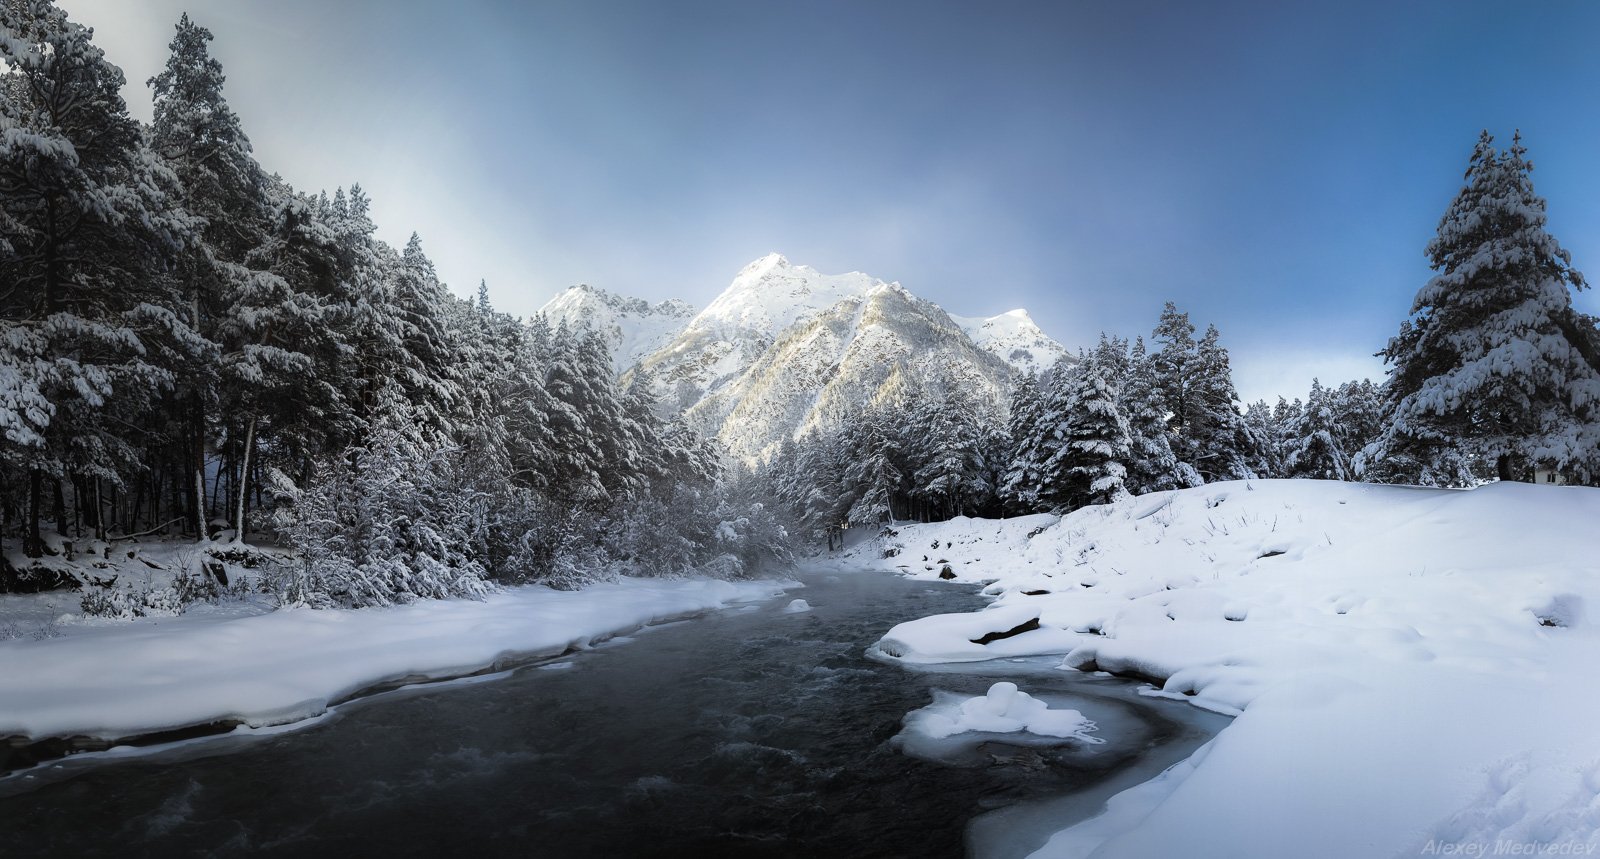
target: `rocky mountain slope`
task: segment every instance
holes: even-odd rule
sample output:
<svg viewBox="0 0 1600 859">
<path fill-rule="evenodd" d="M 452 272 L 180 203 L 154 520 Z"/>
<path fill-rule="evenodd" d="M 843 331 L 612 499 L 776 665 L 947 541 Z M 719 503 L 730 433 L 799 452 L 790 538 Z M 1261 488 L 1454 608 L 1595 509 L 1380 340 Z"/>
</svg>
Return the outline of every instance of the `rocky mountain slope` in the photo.
<svg viewBox="0 0 1600 859">
<path fill-rule="evenodd" d="M 1036 326 L 1023 309 L 987 318 L 954 317 L 898 285 L 857 272 L 830 276 L 772 253 L 746 266 L 719 297 L 691 319 L 681 301 L 652 306 L 589 287 L 573 287 L 544 308 L 552 324 L 564 319 L 570 327 L 587 325 L 606 334 L 621 373 L 647 373 L 665 408 L 683 414 L 701 433 L 716 437 L 734 458 L 751 464 L 768 457 L 787 436 L 835 423 L 889 385 L 960 386 L 986 407 L 1003 414 L 1010 380 L 1018 372 L 1039 372 L 1067 354 L 1065 349 Z"/>
</svg>

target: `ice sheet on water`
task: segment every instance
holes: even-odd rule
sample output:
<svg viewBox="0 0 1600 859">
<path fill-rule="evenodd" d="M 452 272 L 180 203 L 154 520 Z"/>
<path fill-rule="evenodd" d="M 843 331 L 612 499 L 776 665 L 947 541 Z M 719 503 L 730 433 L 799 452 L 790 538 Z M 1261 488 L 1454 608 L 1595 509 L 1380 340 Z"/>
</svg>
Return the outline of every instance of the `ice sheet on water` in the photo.
<svg viewBox="0 0 1600 859">
<path fill-rule="evenodd" d="M 993 684 L 986 694 L 957 702 L 945 701 L 915 712 L 907 720 L 907 728 L 937 739 L 968 732 L 1010 733 L 1019 731 L 1042 736 L 1079 739 L 1091 743 L 1102 743 L 1102 739 L 1088 735 L 1096 726 L 1075 709 L 1052 710 L 1045 702 L 1019 690 L 1015 683 L 1002 681 Z"/>
<path fill-rule="evenodd" d="M 972 697 L 936 690 L 934 703 L 908 714 L 896 742 L 903 751 L 917 757 L 949 763 L 959 763 L 970 756 L 977 745 L 996 740 L 1011 745 L 1042 746 L 1060 746 L 1072 744 L 1101 744 L 1105 740 L 1093 734 L 1097 726 L 1076 709 L 1051 709 L 1047 703 L 1020 690 L 1014 682 L 1001 681 L 992 685 L 986 694 Z"/>
</svg>

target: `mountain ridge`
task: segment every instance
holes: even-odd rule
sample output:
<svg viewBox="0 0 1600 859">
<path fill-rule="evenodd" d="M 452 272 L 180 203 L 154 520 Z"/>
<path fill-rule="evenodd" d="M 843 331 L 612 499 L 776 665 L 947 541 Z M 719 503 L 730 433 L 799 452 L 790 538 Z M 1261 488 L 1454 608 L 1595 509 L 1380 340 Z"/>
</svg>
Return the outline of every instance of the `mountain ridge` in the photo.
<svg viewBox="0 0 1600 859">
<path fill-rule="evenodd" d="M 925 386 L 960 386 L 974 393 L 981 404 L 1003 419 L 1010 382 L 1017 373 L 1041 372 L 1069 354 L 1020 308 L 988 317 L 956 317 L 898 284 L 855 271 L 831 276 L 772 252 L 743 267 L 723 292 L 702 310 L 685 320 L 686 302 L 652 304 L 584 286 L 570 288 L 541 309 L 550 322 L 600 330 L 613 347 L 619 376 L 646 373 L 665 412 L 681 414 L 702 434 L 716 438 L 733 459 L 753 465 L 769 457 L 785 437 L 831 426 L 894 378 Z"/>
</svg>

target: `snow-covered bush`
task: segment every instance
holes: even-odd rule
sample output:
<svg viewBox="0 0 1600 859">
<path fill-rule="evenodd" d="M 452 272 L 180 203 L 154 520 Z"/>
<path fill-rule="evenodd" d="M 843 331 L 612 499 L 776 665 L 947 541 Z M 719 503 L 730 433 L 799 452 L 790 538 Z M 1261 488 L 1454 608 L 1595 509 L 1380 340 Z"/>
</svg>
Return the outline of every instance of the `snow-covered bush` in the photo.
<svg viewBox="0 0 1600 859">
<path fill-rule="evenodd" d="M 666 482 L 652 490 L 618 498 L 607 505 L 570 506 L 557 503 L 536 492 L 515 491 L 494 496 L 488 538 L 489 568 L 494 579 L 508 583 L 536 582 L 560 588 L 574 588 L 619 576 L 649 577 L 700 574 L 723 578 L 739 578 L 791 559 L 790 535 L 768 507 L 745 497 L 740 490 L 703 481 Z"/>
<path fill-rule="evenodd" d="M 747 568 L 744 562 L 738 556 L 731 554 L 721 554 L 700 565 L 699 572 L 711 577 L 723 579 L 735 579 L 745 577 L 747 573 Z"/>
<path fill-rule="evenodd" d="M 189 607 L 197 603 L 215 603 L 227 599 L 239 599 L 251 591 L 250 585 L 242 579 L 233 579 L 225 586 L 209 574 L 183 574 L 175 577 L 170 584 L 154 586 L 107 587 L 85 586 L 80 602 L 80 611 L 86 616 L 128 620 L 143 617 L 177 616 L 186 612 Z"/>
<path fill-rule="evenodd" d="M 82 615 L 126 620 L 150 616 L 175 616 L 184 613 L 188 603 L 175 587 L 167 586 L 147 589 L 86 589 L 80 601 Z"/>
<path fill-rule="evenodd" d="M 300 563 L 277 581 L 280 601 L 317 607 L 358 607 L 407 603 L 420 598 L 481 597 L 491 588 L 485 579 L 487 495 L 465 481 L 461 449 L 424 439 L 410 407 L 391 387 L 381 397 L 379 415 L 365 443 L 322 465 L 309 487 L 296 488 L 279 473 L 275 478 L 281 499 L 273 520 L 288 543 L 300 553 Z"/>
<path fill-rule="evenodd" d="M 619 509 L 605 541 L 616 571 L 630 575 L 667 575 L 697 573 L 720 578 L 742 578 L 793 558 L 789 534 L 767 505 L 740 497 L 740 493 L 723 488 L 697 488 L 679 487 L 664 500 L 648 496 L 636 499 Z"/>
<path fill-rule="evenodd" d="M 562 543 L 559 535 L 570 532 L 569 523 L 574 511 L 555 506 L 542 494 L 518 487 L 500 493 L 491 500 L 485 539 L 487 558 L 485 566 L 493 579 L 508 584 L 520 584 L 540 579 L 549 572 Z"/>
<path fill-rule="evenodd" d="M 716 548 L 723 553 L 720 557 L 731 557 L 739 559 L 743 573 L 752 574 L 776 564 L 788 564 L 792 559 L 792 542 L 788 531 L 769 507 L 758 502 L 741 505 L 734 502 L 727 502 L 719 506 L 716 512 L 720 520 L 716 529 Z"/>
</svg>

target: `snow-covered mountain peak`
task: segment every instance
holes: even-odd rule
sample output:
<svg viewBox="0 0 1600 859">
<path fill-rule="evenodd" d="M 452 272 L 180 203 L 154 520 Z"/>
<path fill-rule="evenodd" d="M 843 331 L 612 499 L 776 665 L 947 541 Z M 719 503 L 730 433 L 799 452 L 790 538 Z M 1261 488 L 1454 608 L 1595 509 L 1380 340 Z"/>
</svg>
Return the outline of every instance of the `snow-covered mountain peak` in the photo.
<svg viewBox="0 0 1600 859">
<path fill-rule="evenodd" d="M 796 322 L 815 315 L 846 299 L 863 296 L 884 282 L 859 272 L 834 275 L 824 274 L 809 266 L 793 264 L 781 254 L 771 253 L 745 266 L 722 293 L 688 326 L 688 332 L 714 332 L 721 335 L 751 335 L 769 339 Z"/>
<path fill-rule="evenodd" d="M 786 436 L 828 426 L 899 378 L 918 385 L 959 386 L 1003 416 L 1005 393 L 1015 372 L 1040 372 L 1068 354 L 1021 309 L 990 317 L 958 318 L 901 286 L 860 272 L 826 274 L 773 252 L 744 266 L 720 295 L 698 314 L 684 302 L 671 301 L 653 305 L 586 286 L 570 288 L 544 308 L 552 324 L 564 319 L 570 328 L 585 326 L 606 335 L 621 374 L 637 366 L 648 373 L 663 412 L 684 415 L 697 430 L 717 438 L 729 455 L 751 464 L 766 458 Z"/>
<path fill-rule="evenodd" d="M 553 326 L 563 322 L 571 329 L 586 328 L 599 332 L 606 340 L 619 372 L 634 365 L 666 344 L 696 315 L 695 307 L 681 300 L 669 299 L 653 305 L 642 299 L 621 296 L 587 284 L 580 284 L 567 289 L 547 303 L 540 311 Z"/>
<path fill-rule="evenodd" d="M 1046 370 L 1068 354 L 1065 348 L 1039 328 L 1025 309 L 1019 308 L 987 318 L 951 316 L 952 318 L 978 346 L 996 355 L 1021 372 L 1038 373 Z"/>
<path fill-rule="evenodd" d="M 789 267 L 790 263 L 784 255 L 773 251 L 755 260 L 748 264 L 736 275 L 736 279 L 747 277 L 759 277 L 764 273 L 772 269 Z"/>
</svg>

